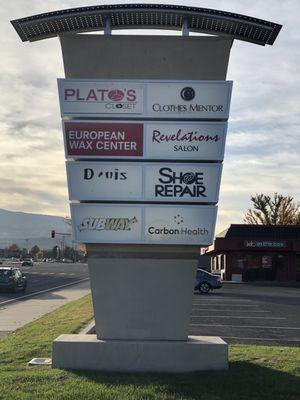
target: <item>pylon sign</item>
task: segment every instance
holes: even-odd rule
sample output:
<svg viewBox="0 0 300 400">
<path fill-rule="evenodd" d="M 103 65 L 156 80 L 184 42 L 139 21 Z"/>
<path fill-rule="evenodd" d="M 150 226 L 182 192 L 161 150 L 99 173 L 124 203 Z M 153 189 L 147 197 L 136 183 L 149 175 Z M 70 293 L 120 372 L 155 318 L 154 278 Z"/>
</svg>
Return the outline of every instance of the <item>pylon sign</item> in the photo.
<svg viewBox="0 0 300 400">
<path fill-rule="evenodd" d="M 206 246 L 213 242 L 222 167 L 232 86 L 232 81 L 163 81 L 58 79 L 60 104 L 63 126 L 69 194 L 69 199 L 80 203 L 70 203 L 74 237 L 79 243 L 113 243 L 180 244 Z"/>
</svg>

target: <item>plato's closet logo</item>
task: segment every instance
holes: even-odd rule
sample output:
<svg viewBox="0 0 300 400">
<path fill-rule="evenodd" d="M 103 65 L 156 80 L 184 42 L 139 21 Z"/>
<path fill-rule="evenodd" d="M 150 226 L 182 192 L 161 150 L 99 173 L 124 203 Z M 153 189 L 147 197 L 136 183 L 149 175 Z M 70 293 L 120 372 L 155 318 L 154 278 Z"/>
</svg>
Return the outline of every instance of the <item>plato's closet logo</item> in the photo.
<svg viewBox="0 0 300 400">
<path fill-rule="evenodd" d="M 100 87 L 92 88 L 64 88 L 64 100 L 68 102 L 68 101 L 72 101 L 88 103 L 102 103 L 106 109 L 125 109 L 129 110 L 135 108 L 137 103 L 137 94 L 135 89 L 131 88 L 121 88 L 113 89 Z"/>
<path fill-rule="evenodd" d="M 206 188 L 204 184 L 204 179 L 203 172 L 183 172 L 173 171 L 172 168 L 167 167 L 159 168 L 159 179 L 158 177 L 159 184 L 155 184 L 155 197 L 164 197 L 187 198 L 206 197 Z"/>
<path fill-rule="evenodd" d="M 82 221 L 77 227 L 80 232 L 85 231 L 131 231 L 132 225 L 138 222 L 138 220 L 135 216 L 132 218 L 122 218 L 100 217 L 96 218 L 92 217 L 85 217 Z"/>
</svg>

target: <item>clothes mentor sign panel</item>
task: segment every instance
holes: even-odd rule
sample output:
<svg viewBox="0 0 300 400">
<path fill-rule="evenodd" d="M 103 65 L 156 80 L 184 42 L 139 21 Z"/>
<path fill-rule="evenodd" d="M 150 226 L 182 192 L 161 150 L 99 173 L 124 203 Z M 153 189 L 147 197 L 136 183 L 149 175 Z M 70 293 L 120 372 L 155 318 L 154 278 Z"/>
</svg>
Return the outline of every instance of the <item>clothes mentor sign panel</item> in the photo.
<svg viewBox="0 0 300 400">
<path fill-rule="evenodd" d="M 66 165 L 69 189 L 69 194 L 70 200 L 91 201 L 111 200 L 122 201 L 144 201 L 177 202 L 216 203 L 218 199 L 222 165 L 218 163 L 212 163 L 208 164 L 200 163 L 187 164 L 183 163 L 131 163 L 85 162 L 67 161 Z"/>
<path fill-rule="evenodd" d="M 63 121 L 63 126 L 66 158 L 82 159 L 89 158 L 111 158 L 154 159 L 207 160 L 222 161 L 224 156 L 224 149 L 226 137 L 227 122 L 168 122 L 164 121 L 154 122 L 137 121 L 133 122 L 125 121 L 91 121 L 73 120 L 71 121 Z"/>
<path fill-rule="evenodd" d="M 232 85 L 232 81 L 138 81 L 134 80 L 126 81 L 87 80 L 69 79 L 59 79 L 58 83 L 61 111 L 61 116 L 98 117 L 106 118 L 109 116 L 135 118 L 140 115 L 145 118 L 170 119 L 178 118 L 183 119 L 228 119 Z"/>
<path fill-rule="evenodd" d="M 115 204 L 111 205 L 97 204 L 84 204 L 71 204 L 71 214 L 73 226 L 73 231 L 75 240 L 83 243 L 119 243 L 172 244 L 188 244 L 206 246 L 212 242 L 214 233 L 217 208 L 216 206 L 145 205 L 141 204 L 129 205 L 125 205 Z"/>
</svg>

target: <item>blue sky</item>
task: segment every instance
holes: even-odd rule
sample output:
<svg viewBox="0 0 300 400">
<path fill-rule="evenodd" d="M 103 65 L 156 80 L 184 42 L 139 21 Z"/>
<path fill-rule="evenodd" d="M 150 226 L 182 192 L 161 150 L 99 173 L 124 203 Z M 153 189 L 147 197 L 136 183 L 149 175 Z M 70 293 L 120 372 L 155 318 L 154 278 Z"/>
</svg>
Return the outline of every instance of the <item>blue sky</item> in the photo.
<svg viewBox="0 0 300 400">
<path fill-rule="evenodd" d="M 296 201 L 300 201 L 300 68 L 299 64 L 300 56 L 300 2 L 296 0 L 246 0 L 204 1 L 177 1 L 176 4 L 212 8 L 244 14 L 282 24 L 283 28 L 273 46 L 263 47 L 235 40 L 231 53 L 227 78 L 234 81 L 231 109 L 220 195 L 217 232 L 223 230 L 229 223 L 241 223 L 244 214 L 250 206 L 250 195 L 260 192 L 269 193 L 278 192 L 293 196 Z M 39 13 L 78 6 L 100 4 L 95 1 L 57 0 L 46 2 L 35 0 L 28 1 L 24 0 L 13 0 L 1 8 L 0 109 L 0 129 L 2 141 L 0 148 L 0 185 L 1 189 L 0 208 L 11 210 L 66 216 L 69 212 L 63 146 L 56 82 L 56 77 L 63 77 L 62 59 L 59 42 L 56 38 L 34 43 L 22 43 L 10 24 L 9 20 Z M 118 4 L 123 2 L 119 1 L 102 1 L 101 4 Z M 164 4 L 175 4 L 175 1 L 165 1 Z"/>
</svg>

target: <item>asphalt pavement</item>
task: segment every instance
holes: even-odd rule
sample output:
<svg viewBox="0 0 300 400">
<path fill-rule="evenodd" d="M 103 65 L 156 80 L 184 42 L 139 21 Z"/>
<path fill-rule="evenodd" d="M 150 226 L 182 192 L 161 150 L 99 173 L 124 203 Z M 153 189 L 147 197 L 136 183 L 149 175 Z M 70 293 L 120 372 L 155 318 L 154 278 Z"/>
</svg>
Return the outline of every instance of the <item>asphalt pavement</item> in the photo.
<svg viewBox="0 0 300 400">
<path fill-rule="evenodd" d="M 194 294 L 189 333 L 190 335 L 219 336 L 229 343 L 241 343 L 267 345 L 300 346 L 300 287 L 283 287 L 270 285 L 242 284 L 224 283 L 223 288 L 212 292 L 206 295 Z M 50 309 L 73 299 L 72 286 L 76 293 L 76 287 L 89 291 L 89 280 L 87 264 L 79 264 L 37 263 L 32 267 L 23 267 L 22 270 L 28 278 L 28 290 L 24 293 L 0 293 L 0 311 L 14 306 L 16 318 L 15 326 L 18 327 L 23 320 L 20 316 L 25 309 L 23 303 L 27 304 L 27 309 L 30 310 L 28 301 L 34 298 L 38 299 L 44 295 L 44 300 L 48 300 Z M 3 319 L 4 313 L 2 312 L 2 324 L 1 328 L 3 332 L 11 330 L 11 320 L 7 320 L 9 325 L 6 327 Z M 38 309 L 33 319 L 41 315 L 42 310 Z M 65 293 L 56 293 L 66 289 Z M 47 305 L 46 301 L 39 303 Z M 37 300 L 34 305 L 38 304 Z"/>
<path fill-rule="evenodd" d="M 195 294 L 190 322 L 189 335 L 219 336 L 224 339 L 227 343 L 234 343 L 266 345 L 300 346 L 300 288 L 272 286 L 266 285 L 236 284 L 224 283 L 223 288 L 212 292 L 207 295 Z"/>
<path fill-rule="evenodd" d="M 27 289 L 25 293 L 21 292 L 14 293 L 0 292 L 0 307 L 1 303 L 20 298 L 21 297 L 46 290 L 51 290 L 58 287 L 74 283 L 85 279 L 89 279 L 87 264 L 77 263 L 50 263 L 42 262 L 40 263 L 34 263 L 34 267 L 21 267 L 21 264 L 6 264 L 20 268 L 27 278 Z"/>
</svg>

